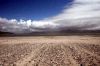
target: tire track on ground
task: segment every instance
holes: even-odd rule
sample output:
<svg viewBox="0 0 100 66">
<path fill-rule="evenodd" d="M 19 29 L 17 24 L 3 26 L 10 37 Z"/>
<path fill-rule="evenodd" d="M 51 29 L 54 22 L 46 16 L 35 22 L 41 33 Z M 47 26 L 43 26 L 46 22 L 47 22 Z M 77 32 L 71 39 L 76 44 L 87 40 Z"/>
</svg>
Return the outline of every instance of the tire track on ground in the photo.
<svg viewBox="0 0 100 66">
<path fill-rule="evenodd" d="M 65 54 L 67 57 L 64 58 L 69 58 L 69 62 L 71 62 L 67 65 L 70 66 L 78 66 L 80 65 L 76 62 L 77 61 L 73 59 L 72 53 L 73 51 L 72 52 L 69 45 L 64 45 L 66 44 L 62 45 L 61 46 L 63 50 L 64 50 Z M 68 61 L 67 59 L 66 61 Z"/>
<path fill-rule="evenodd" d="M 72 47 L 76 49 L 73 50 L 79 51 L 78 52 L 76 56 L 76 60 L 78 60 L 79 64 L 82 64 L 86 66 L 99 66 L 100 64 L 100 57 L 97 55 L 87 50 L 82 47 L 84 44 L 80 46 L 80 44 L 76 44 Z"/>
<path fill-rule="evenodd" d="M 22 60 L 21 60 L 16 63 L 17 65 L 18 66 L 63 66 L 61 65 L 66 66 L 79 66 L 84 65 L 82 66 L 86 65 L 84 66 L 90 66 L 88 65 L 92 66 L 94 65 L 99 66 L 99 62 L 98 62 L 100 59 L 100 57 L 98 55 L 91 52 L 87 50 L 82 47 L 84 44 L 80 46 L 80 44 L 72 44 L 74 43 L 70 44 L 64 44 L 66 43 L 62 44 L 64 43 L 60 44 L 55 44 L 47 43 L 49 44 L 44 44 L 38 45 L 38 47 L 34 50 L 27 56 Z"/>
<path fill-rule="evenodd" d="M 38 45 L 34 50 L 33 49 L 31 53 L 22 59 L 17 62 L 16 61 L 16 66 L 27 66 L 27 64 L 31 62 L 31 59 L 35 56 L 37 55 L 35 54 L 39 54 L 38 53 L 44 46 L 45 45 L 42 44 Z"/>
</svg>

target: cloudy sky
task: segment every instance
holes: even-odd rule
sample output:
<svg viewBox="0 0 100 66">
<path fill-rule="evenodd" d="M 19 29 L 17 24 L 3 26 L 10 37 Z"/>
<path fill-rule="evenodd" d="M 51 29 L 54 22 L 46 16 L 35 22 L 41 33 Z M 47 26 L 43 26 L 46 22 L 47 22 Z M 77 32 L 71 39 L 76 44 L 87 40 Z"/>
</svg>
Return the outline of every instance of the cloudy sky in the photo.
<svg viewBox="0 0 100 66">
<path fill-rule="evenodd" d="M 64 29 L 67 30 L 71 29 L 72 30 L 100 30 L 100 0 L 0 0 L 0 31 L 3 31 L 17 33 L 21 33 L 34 32 L 39 31 L 37 32 L 46 31 L 59 31 Z"/>
</svg>

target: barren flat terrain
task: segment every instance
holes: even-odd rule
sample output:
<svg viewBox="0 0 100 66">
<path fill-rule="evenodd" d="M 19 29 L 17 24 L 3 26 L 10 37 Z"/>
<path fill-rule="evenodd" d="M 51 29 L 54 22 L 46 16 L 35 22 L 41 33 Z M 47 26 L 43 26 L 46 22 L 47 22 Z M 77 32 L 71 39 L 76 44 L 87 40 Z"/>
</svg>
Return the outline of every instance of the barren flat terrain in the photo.
<svg viewBox="0 0 100 66">
<path fill-rule="evenodd" d="M 35 36 L 31 37 L 0 37 L 0 66 L 100 66 L 100 37 L 86 36 L 38 36 L 34 37 Z"/>
</svg>

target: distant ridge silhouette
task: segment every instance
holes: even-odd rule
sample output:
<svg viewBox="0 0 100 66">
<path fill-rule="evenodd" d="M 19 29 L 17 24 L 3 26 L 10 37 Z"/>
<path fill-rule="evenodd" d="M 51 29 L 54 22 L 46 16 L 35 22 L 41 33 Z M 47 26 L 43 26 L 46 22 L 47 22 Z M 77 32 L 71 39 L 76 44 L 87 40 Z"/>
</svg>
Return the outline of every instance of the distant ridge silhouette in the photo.
<svg viewBox="0 0 100 66">
<path fill-rule="evenodd" d="M 59 36 L 72 35 L 100 35 L 100 30 L 61 30 L 59 31 L 46 31 L 48 32 L 45 31 L 37 32 L 23 33 L 15 34 L 17 33 L 6 32 L 0 31 L 0 36 Z"/>
</svg>

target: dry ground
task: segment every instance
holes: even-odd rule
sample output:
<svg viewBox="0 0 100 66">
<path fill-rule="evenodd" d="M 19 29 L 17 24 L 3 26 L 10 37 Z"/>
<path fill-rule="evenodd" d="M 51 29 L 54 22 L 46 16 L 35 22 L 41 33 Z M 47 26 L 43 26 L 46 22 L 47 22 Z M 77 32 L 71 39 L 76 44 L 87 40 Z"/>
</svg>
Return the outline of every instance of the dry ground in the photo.
<svg viewBox="0 0 100 66">
<path fill-rule="evenodd" d="M 0 37 L 0 66 L 100 66 L 100 37 L 81 36 L 41 36 L 37 37 Z"/>
</svg>

